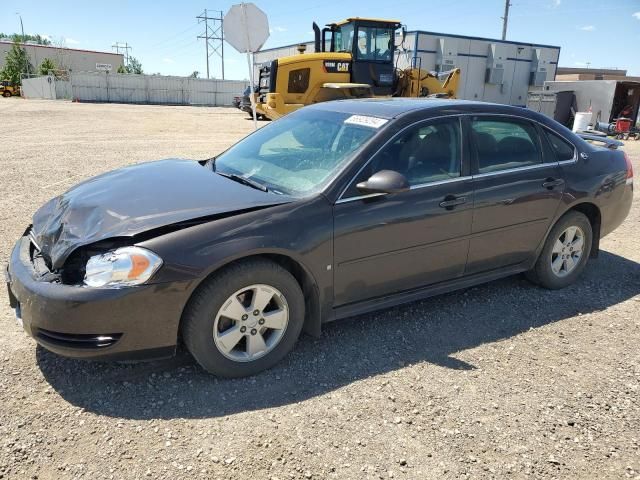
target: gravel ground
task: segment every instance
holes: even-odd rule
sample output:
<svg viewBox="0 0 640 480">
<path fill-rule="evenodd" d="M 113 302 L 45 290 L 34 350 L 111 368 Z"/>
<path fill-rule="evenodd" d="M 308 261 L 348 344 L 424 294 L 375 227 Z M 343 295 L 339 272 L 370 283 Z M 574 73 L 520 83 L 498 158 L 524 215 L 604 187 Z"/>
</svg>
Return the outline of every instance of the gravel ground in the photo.
<svg viewBox="0 0 640 480">
<path fill-rule="evenodd" d="M 622 227 L 602 241 L 601 258 L 591 261 L 582 279 L 574 286 L 555 292 L 542 290 L 517 277 L 328 325 L 320 339 L 304 338 L 282 364 L 264 374 L 241 380 L 221 380 L 205 374 L 185 352 L 167 361 L 132 364 L 93 363 L 63 359 L 40 348 L 18 328 L 4 294 L 0 300 L 0 478 L 82 479 L 185 478 L 283 479 L 312 478 L 640 478 L 640 213 L 638 195 L 633 210 Z M 80 104 L 0 98 L 5 127 L 0 135 L 0 259 L 6 263 L 10 249 L 40 204 L 84 178 L 128 163 L 165 157 L 207 158 L 252 130 L 246 115 L 230 109 Z M 627 149 L 640 173 L 640 142 L 628 142 Z"/>
</svg>

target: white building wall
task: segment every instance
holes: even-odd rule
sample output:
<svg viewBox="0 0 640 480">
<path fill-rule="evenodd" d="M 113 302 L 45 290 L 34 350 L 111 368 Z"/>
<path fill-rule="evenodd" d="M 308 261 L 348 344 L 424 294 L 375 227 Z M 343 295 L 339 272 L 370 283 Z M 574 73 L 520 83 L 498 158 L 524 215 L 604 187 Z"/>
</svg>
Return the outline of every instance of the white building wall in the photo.
<svg viewBox="0 0 640 480">
<path fill-rule="evenodd" d="M 60 48 L 52 46 L 35 45 L 27 43 L 24 47 L 30 60 L 32 66 L 37 69 L 44 59 L 48 58 L 54 61 L 60 67 L 74 71 L 97 71 L 96 64 L 108 64 L 112 65 L 112 71 L 116 72 L 119 66 L 124 65 L 124 58 L 123 54 L 64 48 Z M 11 50 L 13 43 L 9 42 L 0 41 L 0 69 L 4 67 L 6 54 Z"/>
</svg>

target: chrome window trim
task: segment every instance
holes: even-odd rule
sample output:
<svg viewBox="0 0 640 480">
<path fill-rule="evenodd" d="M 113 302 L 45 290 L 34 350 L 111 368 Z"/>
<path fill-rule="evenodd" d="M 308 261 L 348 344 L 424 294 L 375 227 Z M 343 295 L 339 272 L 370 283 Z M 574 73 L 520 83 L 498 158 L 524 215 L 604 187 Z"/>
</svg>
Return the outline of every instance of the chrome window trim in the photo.
<svg viewBox="0 0 640 480">
<path fill-rule="evenodd" d="M 474 177 L 470 176 L 462 176 L 458 177 L 436 181 L 410 186 L 409 191 L 414 190 L 421 189 L 427 187 L 435 186 L 445 184 L 453 183 L 465 180 L 470 180 Z M 345 203 L 358 200 L 380 196 L 389 195 L 386 193 L 373 193 L 371 194 L 362 195 L 354 197 L 341 198 L 334 203 L 338 204 Z"/>
<path fill-rule="evenodd" d="M 472 179 L 472 176 L 460 176 L 441 180 L 436 180 L 431 182 L 427 182 L 420 184 L 410 186 L 410 190 L 414 190 L 419 189 L 430 186 L 434 186 L 444 184 L 453 183 L 465 180 Z"/>
<path fill-rule="evenodd" d="M 558 162 L 553 162 L 551 163 L 544 163 L 529 165 L 507 169 L 491 172 L 479 173 L 471 176 L 473 179 L 480 178 L 488 177 L 497 175 L 504 174 L 514 173 L 522 171 L 534 170 L 543 168 L 548 167 L 556 167 Z"/>
<path fill-rule="evenodd" d="M 348 202 L 354 201 L 381 196 L 388 195 L 385 193 L 371 193 L 373 194 L 360 195 L 360 196 L 345 198 L 341 198 L 336 201 L 335 204 L 347 203 Z"/>
<path fill-rule="evenodd" d="M 574 158 L 570 160 L 566 160 L 557 162 L 558 165 L 570 165 L 575 164 L 579 161 L 578 160 L 577 148 L 574 153 Z"/>
<path fill-rule="evenodd" d="M 342 191 L 335 203 L 336 204 L 352 200 L 358 200 L 375 196 L 386 195 L 382 193 L 369 194 L 355 197 L 343 198 L 343 196 L 364 169 L 385 147 L 395 140 L 408 129 L 423 123 L 427 123 L 432 121 L 441 119 L 458 118 L 460 131 L 460 150 L 461 154 L 460 163 L 460 169 L 462 170 L 463 159 L 462 155 L 464 144 L 462 125 L 459 120 L 468 114 L 448 114 L 421 120 L 408 125 L 394 135 L 377 150 L 370 157 L 355 174 Z M 416 185 L 416 187 L 421 187 L 430 185 L 434 182 L 424 184 Z M 451 180 L 457 180 L 463 178 L 471 178 L 469 177 L 457 177 Z M 444 180 L 444 182 L 448 182 L 450 180 Z"/>
</svg>

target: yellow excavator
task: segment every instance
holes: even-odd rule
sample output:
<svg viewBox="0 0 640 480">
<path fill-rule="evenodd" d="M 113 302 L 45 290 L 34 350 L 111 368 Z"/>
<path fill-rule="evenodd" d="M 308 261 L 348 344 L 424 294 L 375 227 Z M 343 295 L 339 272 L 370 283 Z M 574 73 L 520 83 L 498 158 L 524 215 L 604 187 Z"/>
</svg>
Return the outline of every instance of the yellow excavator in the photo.
<svg viewBox="0 0 640 480">
<path fill-rule="evenodd" d="M 441 98 L 456 98 L 461 69 L 453 69 L 445 74 L 442 81 L 439 76 L 414 66 L 402 70 L 397 68 L 396 47 L 396 31 L 402 27 L 400 21 L 354 17 L 340 22 L 328 24 L 322 31 L 314 21 L 313 28 L 315 35 L 315 53 L 305 53 L 305 45 L 299 46 L 297 55 L 279 58 L 260 68 L 258 90 L 255 96 L 257 113 L 273 120 L 309 104 L 338 99 L 383 96 L 416 97 L 437 96 Z M 404 42 L 404 28 L 401 35 Z"/>
<path fill-rule="evenodd" d="M 3 97 L 20 96 L 20 87 L 13 85 L 10 81 L 6 80 L 2 80 L 0 83 L 0 93 Z"/>
</svg>

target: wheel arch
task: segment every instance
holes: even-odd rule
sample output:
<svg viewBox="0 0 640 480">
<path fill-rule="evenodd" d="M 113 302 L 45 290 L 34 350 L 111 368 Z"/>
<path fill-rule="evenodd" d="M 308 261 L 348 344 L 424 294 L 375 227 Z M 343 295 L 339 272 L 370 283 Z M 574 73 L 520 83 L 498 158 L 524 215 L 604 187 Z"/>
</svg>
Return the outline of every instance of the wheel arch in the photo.
<svg viewBox="0 0 640 480">
<path fill-rule="evenodd" d="M 320 297 L 317 283 L 310 271 L 301 263 L 289 256 L 279 253 L 264 253 L 266 254 L 257 255 L 268 259 L 277 263 L 291 273 L 298 282 L 303 292 L 305 304 L 305 318 L 303 327 L 303 331 L 308 334 L 315 337 L 319 337 L 321 333 Z"/>
<path fill-rule="evenodd" d="M 589 258 L 597 258 L 599 255 L 600 231 L 601 227 L 601 212 L 599 207 L 592 202 L 586 201 L 582 201 L 572 205 L 557 216 L 549 226 L 547 231 L 539 245 L 531 264 L 533 266 L 541 253 L 548 238 L 554 226 L 567 214 L 573 211 L 579 212 L 585 215 L 591 224 L 592 230 L 592 245 Z"/>
<path fill-rule="evenodd" d="M 178 334 L 180 337 L 184 318 L 184 314 L 193 296 L 206 281 L 218 274 L 225 269 L 243 262 L 259 259 L 265 259 L 273 262 L 279 265 L 293 275 L 300 286 L 303 293 L 305 305 L 305 317 L 303 327 L 303 331 L 308 334 L 315 337 L 319 337 L 321 333 L 321 326 L 322 320 L 320 295 L 317 283 L 310 270 L 299 261 L 295 259 L 291 256 L 281 252 L 272 252 L 257 252 L 239 257 L 229 259 L 223 263 L 218 265 L 204 277 L 200 281 L 191 292 L 183 308 L 178 328 Z"/>
<path fill-rule="evenodd" d="M 600 233 L 601 227 L 601 221 L 602 221 L 600 208 L 595 204 L 591 202 L 582 202 L 571 206 L 568 210 L 564 212 L 562 216 L 566 215 L 568 212 L 575 211 L 582 213 L 588 218 L 592 228 L 592 245 L 590 254 L 590 258 L 597 258 L 599 254 Z"/>
</svg>

